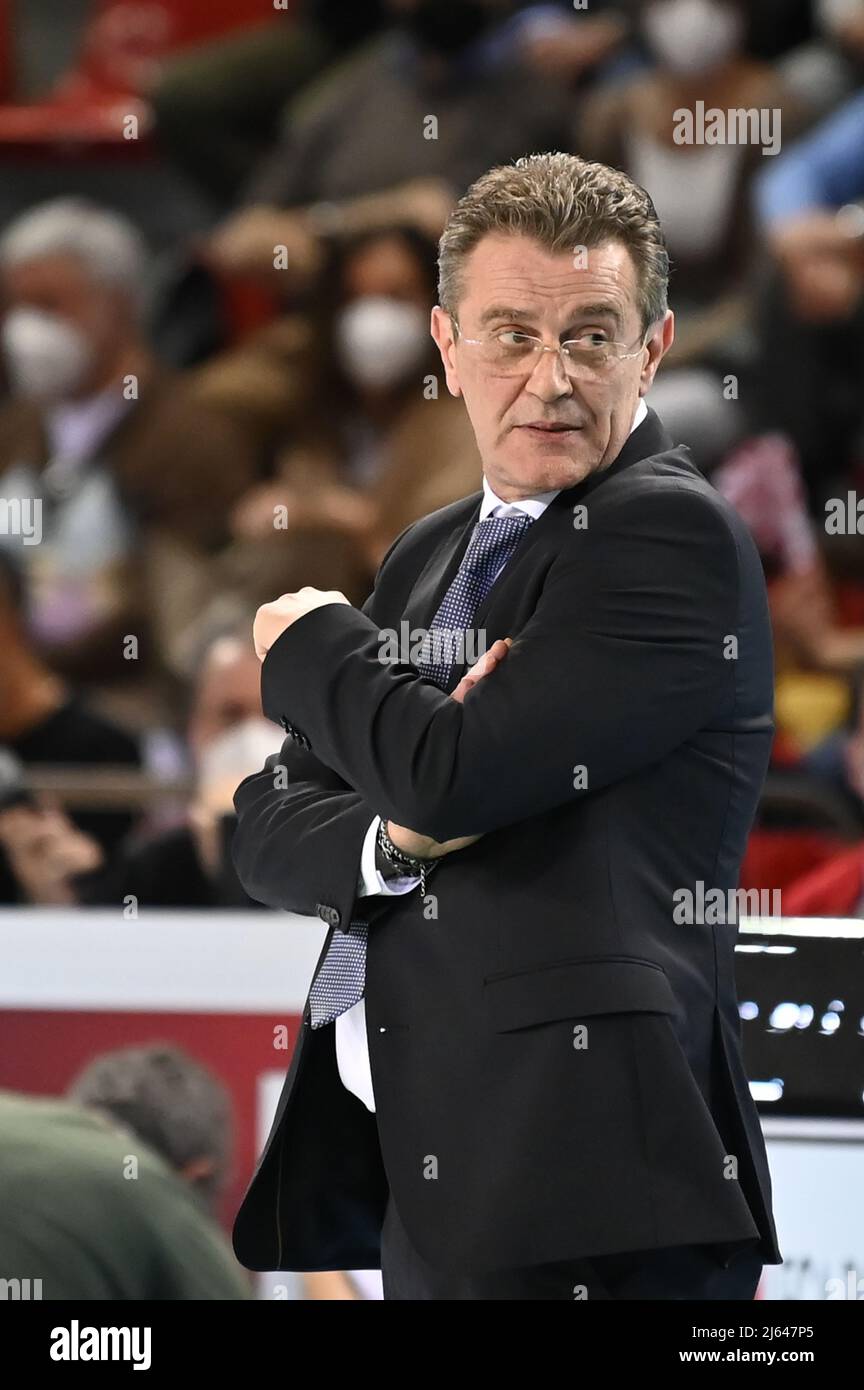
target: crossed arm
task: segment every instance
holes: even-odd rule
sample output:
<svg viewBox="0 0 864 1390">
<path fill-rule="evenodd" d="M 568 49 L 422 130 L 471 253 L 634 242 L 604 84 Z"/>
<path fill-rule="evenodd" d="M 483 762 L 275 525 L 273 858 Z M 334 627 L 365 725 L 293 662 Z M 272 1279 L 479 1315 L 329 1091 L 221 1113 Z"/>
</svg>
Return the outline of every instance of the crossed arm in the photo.
<svg viewBox="0 0 864 1390">
<path fill-rule="evenodd" d="M 305 733 L 316 753 L 283 747 L 289 785 L 276 788 L 271 767 L 243 782 L 235 798 L 240 821 L 234 862 L 247 893 L 271 905 L 313 913 L 317 897 L 351 910 L 364 834 L 375 813 L 441 841 L 493 831 L 609 785 L 661 759 L 731 704 L 735 676 L 727 639 L 737 634 L 738 564 L 735 538 L 720 510 L 699 491 L 681 484 L 647 487 L 592 518 L 552 565 L 537 607 L 495 676 L 457 702 L 407 665 L 381 663 L 378 622 L 342 603 L 318 607 L 297 620 L 273 644 L 262 667 L 262 700 L 268 718 L 287 717 Z"/>
</svg>

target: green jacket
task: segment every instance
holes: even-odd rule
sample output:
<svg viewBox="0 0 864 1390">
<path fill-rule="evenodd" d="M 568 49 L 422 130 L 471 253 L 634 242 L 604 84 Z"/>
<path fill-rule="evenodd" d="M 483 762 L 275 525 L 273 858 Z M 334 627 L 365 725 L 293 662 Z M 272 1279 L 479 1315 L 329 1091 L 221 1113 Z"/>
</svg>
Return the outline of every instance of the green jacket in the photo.
<svg viewBox="0 0 864 1390">
<path fill-rule="evenodd" d="M 225 1239 L 192 1190 L 160 1157 L 131 1135 L 97 1114 L 65 1102 L 0 1091 L 0 1300 L 41 1297 L 46 1300 L 235 1300 L 252 1298 L 248 1277 L 236 1262 Z"/>
</svg>

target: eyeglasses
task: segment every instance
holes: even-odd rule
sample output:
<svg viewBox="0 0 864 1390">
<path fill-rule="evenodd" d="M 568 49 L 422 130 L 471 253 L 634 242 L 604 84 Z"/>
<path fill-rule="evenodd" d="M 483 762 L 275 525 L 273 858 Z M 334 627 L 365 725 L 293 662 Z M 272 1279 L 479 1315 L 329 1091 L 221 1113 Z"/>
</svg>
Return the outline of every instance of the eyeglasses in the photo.
<svg viewBox="0 0 864 1390">
<path fill-rule="evenodd" d="M 650 329 L 644 334 L 636 351 L 631 351 L 628 344 L 608 340 L 598 333 L 591 333 L 551 346 L 547 345 L 538 337 L 511 329 L 503 329 L 484 338 L 476 339 L 464 337 L 456 318 L 450 317 L 462 342 L 476 350 L 476 355 L 483 365 L 499 375 L 516 375 L 532 373 L 543 352 L 559 353 L 565 371 L 571 379 L 582 381 L 600 381 L 610 375 L 618 362 L 639 356 L 647 344 Z"/>
</svg>

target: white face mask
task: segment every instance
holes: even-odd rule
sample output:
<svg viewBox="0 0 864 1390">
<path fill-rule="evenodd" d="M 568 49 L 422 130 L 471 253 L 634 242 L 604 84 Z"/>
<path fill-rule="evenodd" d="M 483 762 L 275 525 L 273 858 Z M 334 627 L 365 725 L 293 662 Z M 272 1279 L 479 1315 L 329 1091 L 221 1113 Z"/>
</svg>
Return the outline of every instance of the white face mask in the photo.
<svg viewBox="0 0 864 1390">
<path fill-rule="evenodd" d="M 355 384 L 361 387 L 384 388 L 396 384 L 421 362 L 429 344 L 429 314 L 417 305 L 405 303 L 392 298 L 368 296 L 353 301 L 339 314 L 335 327 L 337 352 L 344 371 Z"/>
<path fill-rule="evenodd" d="M 212 739 L 201 752 L 198 770 L 199 785 L 217 784 L 235 778 L 240 779 L 260 769 L 268 755 L 280 750 L 284 736 L 282 730 L 264 717 L 249 716 Z"/>
<path fill-rule="evenodd" d="M 659 0 L 647 9 L 643 20 L 646 38 L 660 63 L 668 70 L 681 76 L 696 76 L 721 66 L 738 48 L 742 35 L 742 21 L 740 13 L 732 6 L 713 0 Z"/>
<path fill-rule="evenodd" d="M 93 363 L 93 348 L 84 334 L 74 325 L 62 317 L 41 310 L 21 308 L 11 311 L 4 320 L 0 337 L 12 388 L 23 395 L 46 399 L 61 399 L 75 393 L 83 382 Z"/>
</svg>

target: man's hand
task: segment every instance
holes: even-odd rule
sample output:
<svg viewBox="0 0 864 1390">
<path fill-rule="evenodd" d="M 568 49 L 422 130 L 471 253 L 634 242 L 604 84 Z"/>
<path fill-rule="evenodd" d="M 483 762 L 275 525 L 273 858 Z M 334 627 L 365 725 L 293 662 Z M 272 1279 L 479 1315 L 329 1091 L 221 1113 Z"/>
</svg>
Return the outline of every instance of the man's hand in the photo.
<svg viewBox="0 0 864 1390">
<path fill-rule="evenodd" d="M 322 266 L 323 252 L 319 239 L 300 212 L 265 206 L 253 206 L 238 210 L 217 228 L 202 247 L 202 257 L 222 273 L 234 275 L 249 275 L 274 281 L 277 275 L 284 277 L 286 269 L 295 282 L 304 283 L 312 279 Z M 277 257 L 280 253 L 285 259 L 285 270 L 276 270 Z"/>
<path fill-rule="evenodd" d="M 310 586 L 304 586 L 300 591 L 282 595 L 276 600 L 261 606 L 257 611 L 253 626 L 253 638 L 256 654 L 262 663 L 270 648 L 286 629 L 300 617 L 316 608 L 333 603 L 350 604 L 346 596 L 339 591 L 322 591 Z"/>
<path fill-rule="evenodd" d="M 476 842 L 482 835 L 460 837 L 444 842 L 438 842 L 433 839 L 388 821 L 386 825 L 387 833 L 397 848 L 414 857 L 436 859 Z M 469 691 L 482 679 L 493 672 L 498 664 L 507 654 L 513 639 L 497 639 L 489 649 L 462 678 L 451 694 L 451 698 L 461 703 Z"/>
<path fill-rule="evenodd" d="M 29 902 L 40 905 L 72 905 L 78 902 L 73 882 L 74 876 L 101 868 L 104 861 L 103 851 L 98 843 L 78 829 L 60 808 L 52 806 L 44 807 L 14 806 L 0 814 L 0 842 L 5 850 L 17 883 Z"/>
</svg>

